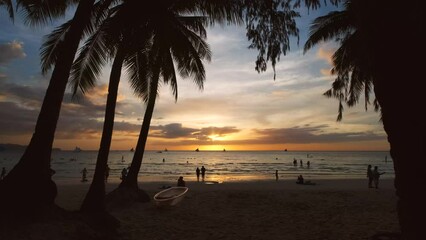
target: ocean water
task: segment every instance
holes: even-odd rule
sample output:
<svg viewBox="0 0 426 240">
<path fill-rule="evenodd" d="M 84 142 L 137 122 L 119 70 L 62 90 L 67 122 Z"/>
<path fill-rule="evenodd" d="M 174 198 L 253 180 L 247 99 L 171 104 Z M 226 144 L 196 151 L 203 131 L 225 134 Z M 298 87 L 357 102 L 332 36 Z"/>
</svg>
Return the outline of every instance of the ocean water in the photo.
<svg viewBox="0 0 426 240">
<path fill-rule="evenodd" d="M 280 179 L 296 179 L 301 173 L 305 179 L 341 179 L 345 178 L 366 179 L 367 165 L 378 166 L 380 172 L 386 172 L 381 178 L 394 178 L 393 162 L 388 152 L 330 152 L 326 151 L 322 152 L 264 151 L 202 151 L 198 152 L 192 151 L 169 151 L 146 151 L 139 174 L 139 181 L 176 181 L 179 176 L 183 176 L 186 181 L 196 181 L 195 168 L 203 166 L 207 168 L 205 181 L 229 182 L 234 181 L 275 180 L 275 171 L 278 170 Z M 88 171 L 87 177 L 90 182 L 94 172 L 97 155 L 97 151 L 83 151 L 79 152 L 67 151 L 53 151 L 51 165 L 56 172 L 52 179 L 56 181 L 73 183 L 81 181 L 81 170 L 86 167 Z M 129 167 L 133 156 L 133 152 L 127 151 L 110 151 L 109 158 L 110 175 L 108 181 L 117 183 L 122 169 Z M 21 151 L 1 151 L 0 156 L 0 167 L 5 167 L 9 171 L 19 160 L 22 155 Z M 297 162 L 297 166 L 292 165 L 295 158 Z M 310 167 L 307 166 L 307 161 L 310 161 Z M 304 163 L 301 167 L 300 160 Z"/>
</svg>

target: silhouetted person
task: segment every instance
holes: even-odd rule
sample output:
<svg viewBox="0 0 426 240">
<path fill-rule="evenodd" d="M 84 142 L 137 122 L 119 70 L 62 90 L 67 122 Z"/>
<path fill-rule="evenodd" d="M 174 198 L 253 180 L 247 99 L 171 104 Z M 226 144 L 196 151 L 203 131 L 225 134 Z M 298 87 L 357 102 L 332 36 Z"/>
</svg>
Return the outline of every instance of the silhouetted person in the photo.
<svg viewBox="0 0 426 240">
<path fill-rule="evenodd" d="M 184 181 L 182 176 L 180 176 L 178 180 L 177 185 L 179 187 L 185 187 L 185 181 Z"/>
<path fill-rule="evenodd" d="M 297 161 L 294 157 L 293 164 L 295 166 L 297 166 Z"/>
<path fill-rule="evenodd" d="M 373 182 L 374 177 L 373 175 L 372 166 L 370 165 L 369 164 L 367 170 L 368 186 L 369 188 L 373 188 L 372 184 Z"/>
<path fill-rule="evenodd" d="M 200 170 L 197 166 L 196 171 L 197 181 L 199 181 L 200 174 Z"/>
<path fill-rule="evenodd" d="M 302 175 L 299 175 L 296 182 L 298 184 L 304 184 L 304 179 Z"/>
<path fill-rule="evenodd" d="M 164 157 L 162 161 L 165 162 L 165 158 Z"/>
<path fill-rule="evenodd" d="M 107 163 L 105 171 L 105 182 L 107 182 L 110 172 L 110 169 Z"/>
<path fill-rule="evenodd" d="M 87 178 L 87 169 L 85 168 L 81 171 L 82 175 L 82 180 L 80 181 L 84 182 L 88 181 Z"/>
<path fill-rule="evenodd" d="M 300 167 L 303 167 L 303 162 L 304 161 L 300 160 Z"/>
<path fill-rule="evenodd" d="M 201 167 L 201 173 L 202 179 L 204 182 L 205 174 L 206 170 L 204 166 Z"/>
<path fill-rule="evenodd" d="M 373 172 L 373 179 L 375 186 L 376 190 L 378 188 L 380 175 L 384 174 L 386 172 L 381 172 L 381 174 L 378 170 L 378 168 L 379 167 L 375 166 Z"/>
<path fill-rule="evenodd" d="M 277 169 L 275 173 L 276 179 L 277 182 L 279 178 L 278 171 Z"/>
<path fill-rule="evenodd" d="M 310 168 L 310 161 L 307 161 L 307 167 Z"/>
<path fill-rule="evenodd" d="M 4 179 L 6 175 L 6 170 L 4 166 L 2 169 L 2 171 L 0 176 L 0 180 L 3 180 Z"/>
<path fill-rule="evenodd" d="M 123 168 L 121 172 L 121 177 L 120 178 L 123 182 L 126 178 L 128 173 L 127 168 Z"/>
</svg>

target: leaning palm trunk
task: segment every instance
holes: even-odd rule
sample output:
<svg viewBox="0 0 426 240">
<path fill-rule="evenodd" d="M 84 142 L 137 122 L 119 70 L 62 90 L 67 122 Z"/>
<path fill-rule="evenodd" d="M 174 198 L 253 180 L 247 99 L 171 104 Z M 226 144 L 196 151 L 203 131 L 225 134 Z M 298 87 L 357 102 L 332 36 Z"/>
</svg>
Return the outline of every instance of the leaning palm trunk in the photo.
<svg viewBox="0 0 426 240">
<path fill-rule="evenodd" d="M 409 87 L 396 83 L 402 79 L 415 79 L 416 75 L 411 73 L 407 75 L 400 70 L 398 74 L 396 71 L 389 71 L 388 69 L 405 69 L 401 66 L 396 64 L 388 64 L 386 71 L 390 72 L 384 73 L 382 77 L 376 79 L 379 81 L 386 81 L 386 87 L 378 83 L 375 84 L 375 94 L 382 107 L 382 117 L 385 131 L 387 134 L 390 145 L 390 153 L 392 157 L 394 166 L 396 195 L 398 196 L 398 202 L 397 207 L 401 231 L 404 240 L 424 239 L 424 221 L 422 221 L 426 215 L 424 204 L 426 202 L 425 189 L 426 184 L 425 139 L 426 134 L 424 125 L 425 121 L 424 117 L 411 117 L 414 113 L 424 106 L 424 100 L 420 99 L 421 95 L 420 90 L 406 89 Z M 422 69 L 421 66 L 411 66 L 418 70 Z M 403 105 L 405 107 L 397 107 Z"/>
<path fill-rule="evenodd" d="M 95 171 L 92 183 L 81 207 L 81 211 L 86 212 L 101 212 L 105 211 L 105 173 L 110 149 L 114 123 L 115 111 L 122 66 L 125 58 L 125 53 L 120 47 L 114 60 L 111 71 L 108 92 L 103 130 L 101 139 L 100 148 L 97 159 Z"/>
<path fill-rule="evenodd" d="M 390 152 L 393 160 L 395 173 L 395 181 L 396 195 L 399 197 L 397 207 L 401 231 L 404 239 L 424 239 L 425 235 L 424 228 L 424 221 L 419 219 L 424 219 L 426 213 L 424 205 L 426 201 L 425 188 L 426 184 L 425 139 L 426 134 L 425 129 L 425 121 L 424 114 L 415 114 L 425 108 L 424 94 L 421 87 L 420 82 L 423 67 L 420 62 L 407 60 L 413 58 L 414 51 L 404 50 L 404 53 L 399 53 L 387 61 L 383 59 L 375 83 L 375 94 L 382 108 L 382 117 L 385 131 L 386 131 L 390 145 Z M 410 84 L 405 83 L 401 84 L 402 79 L 413 82 L 414 87 Z M 394 58 L 399 59 L 404 59 L 405 63 L 398 61 L 393 62 Z M 405 71 L 405 69 L 411 69 L 412 71 Z"/>
<path fill-rule="evenodd" d="M 424 220 L 426 213 L 426 197 L 425 190 L 426 182 L 425 139 L 426 133 L 424 111 L 426 104 L 424 93 L 424 61 L 418 61 L 417 56 L 422 56 L 426 53 L 425 42 L 424 14 L 422 8 L 422 1 L 414 1 L 405 9 L 401 9 L 401 5 L 397 3 L 390 3 L 386 1 L 381 5 L 386 7 L 380 11 L 386 16 L 379 16 L 375 21 L 375 31 L 371 33 L 371 38 L 374 43 L 375 55 L 380 57 L 376 61 L 374 84 L 375 94 L 381 106 L 383 123 L 390 145 L 390 151 L 394 165 L 396 194 L 398 198 L 397 210 L 402 234 L 402 239 L 407 240 L 425 239 Z M 404 34 L 395 34 L 395 29 L 404 29 Z M 405 47 L 402 49 L 394 49 L 399 46 Z"/>
<path fill-rule="evenodd" d="M 88 0 L 79 2 L 72 24 L 63 41 L 64 47 L 55 65 L 37 121 L 34 134 L 22 157 L 18 163 L 0 184 L 0 191 L 2 194 L 0 201 L 0 206 L 7 206 L 5 209 L 14 213 L 21 210 L 24 214 L 44 206 L 53 206 L 56 195 L 56 185 L 51 179 L 50 166 L 51 152 L 54 136 L 63 98 L 72 64 L 86 23 L 88 22 L 94 0 Z"/>
<path fill-rule="evenodd" d="M 159 80 L 159 74 L 157 71 L 153 76 L 154 81 L 152 81 L 150 91 L 149 97 L 140 133 L 133 158 L 128 175 L 125 180 L 120 186 L 126 187 L 137 188 L 138 184 L 138 174 L 141 166 L 144 153 L 145 147 L 147 141 L 149 129 L 153 113 L 156 99 Z"/>
<path fill-rule="evenodd" d="M 152 83 L 149 97 L 140 133 L 133 158 L 128 175 L 118 188 L 114 190 L 107 195 L 107 202 L 108 208 L 119 208 L 127 205 L 134 201 L 145 202 L 151 201 L 149 195 L 138 187 L 138 175 L 142 162 L 144 152 L 154 108 L 157 94 L 158 85 L 158 78 L 159 74 L 158 73 L 152 78 L 157 80 Z"/>
</svg>

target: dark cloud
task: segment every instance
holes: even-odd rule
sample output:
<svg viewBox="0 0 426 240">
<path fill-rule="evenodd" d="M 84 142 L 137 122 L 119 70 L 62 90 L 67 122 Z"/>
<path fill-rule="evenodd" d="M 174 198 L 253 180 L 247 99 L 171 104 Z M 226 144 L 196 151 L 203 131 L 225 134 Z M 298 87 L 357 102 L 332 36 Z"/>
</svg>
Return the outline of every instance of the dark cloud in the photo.
<svg viewBox="0 0 426 240">
<path fill-rule="evenodd" d="M 362 141 L 379 140 L 383 140 L 383 136 L 376 134 L 372 132 L 360 132 L 338 133 L 327 133 L 328 125 L 320 125 L 316 126 L 311 126 L 287 128 L 269 129 L 261 129 L 253 130 L 258 134 L 262 136 L 257 139 L 253 141 L 256 143 L 275 144 L 295 144 L 322 143 L 330 143 L 347 142 Z"/>
<path fill-rule="evenodd" d="M 240 130 L 235 127 L 231 127 L 229 126 L 227 127 L 211 127 L 203 128 L 198 132 L 197 132 L 193 134 L 197 136 L 197 139 L 202 140 L 213 140 L 208 136 L 210 136 L 214 135 L 219 137 L 223 137 L 230 134 L 239 132 Z"/>
<path fill-rule="evenodd" d="M 182 137 L 193 138 L 194 133 L 201 131 L 199 129 L 189 128 L 184 128 L 181 123 L 171 123 L 171 124 L 155 126 L 151 126 L 150 129 L 151 131 L 150 136 L 154 137 L 165 138 L 180 138 Z"/>
<path fill-rule="evenodd" d="M 29 108 L 24 108 L 15 103 L 11 102 L 0 102 L 0 135 L 15 135 L 30 134 L 34 131 L 35 121 L 38 115 L 38 110 L 28 109 Z"/>
<path fill-rule="evenodd" d="M 20 42 L 14 41 L 6 43 L 0 44 L 0 65 L 7 63 L 14 59 L 26 57 L 26 53 L 25 55 L 23 48 L 23 44 Z"/>
<path fill-rule="evenodd" d="M 210 127 L 198 129 L 194 128 L 187 128 L 183 127 L 181 123 L 173 123 L 171 124 L 155 126 L 151 126 L 150 131 L 151 129 L 150 136 L 154 137 L 171 139 L 172 138 L 189 138 L 194 140 L 192 141 L 209 141 L 213 140 L 208 136 L 214 135 L 219 137 L 223 137 L 230 134 L 235 133 L 241 131 L 235 127 Z"/>
<path fill-rule="evenodd" d="M 0 103 L 0 135 L 6 136 L 19 135 L 26 135 L 30 136 L 33 132 L 40 109 L 46 90 L 44 87 L 24 86 L 13 83 L 9 83 L 4 79 L 0 79 L 0 97 L 2 100 Z M 82 97 L 73 100 L 70 93 L 66 93 L 63 102 L 55 136 L 58 139 L 71 139 L 78 138 L 91 139 L 95 138 L 99 139 L 100 134 L 102 130 L 105 111 L 105 104 L 98 104 L 90 97 Z M 124 132 L 138 132 L 140 128 L 139 124 L 134 124 L 123 122 L 115 122 L 114 130 Z M 100 95 L 96 91 L 102 90 L 94 90 L 93 94 Z"/>
</svg>

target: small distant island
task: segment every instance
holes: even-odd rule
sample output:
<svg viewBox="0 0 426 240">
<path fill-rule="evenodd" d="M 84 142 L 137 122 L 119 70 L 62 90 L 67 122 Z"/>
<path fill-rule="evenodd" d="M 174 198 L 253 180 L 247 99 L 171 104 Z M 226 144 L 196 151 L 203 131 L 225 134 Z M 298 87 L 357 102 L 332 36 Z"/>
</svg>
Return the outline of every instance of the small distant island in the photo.
<svg viewBox="0 0 426 240">
<path fill-rule="evenodd" d="M 4 144 L 0 143 L 0 151 L 24 151 L 27 147 L 26 145 L 12 144 L 8 144 L 10 143 Z M 52 148 L 52 151 L 61 151 L 61 149 L 59 148 Z"/>
</svg>

